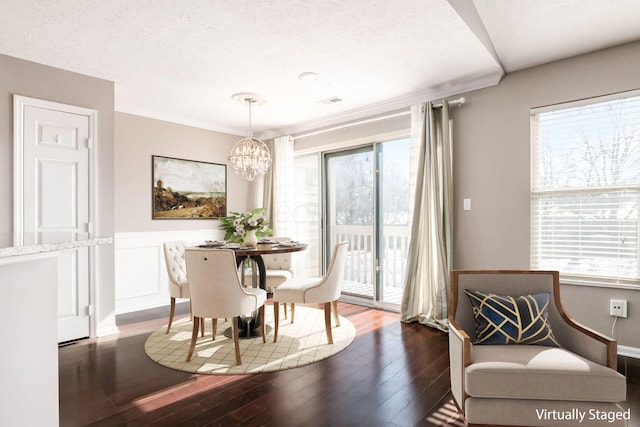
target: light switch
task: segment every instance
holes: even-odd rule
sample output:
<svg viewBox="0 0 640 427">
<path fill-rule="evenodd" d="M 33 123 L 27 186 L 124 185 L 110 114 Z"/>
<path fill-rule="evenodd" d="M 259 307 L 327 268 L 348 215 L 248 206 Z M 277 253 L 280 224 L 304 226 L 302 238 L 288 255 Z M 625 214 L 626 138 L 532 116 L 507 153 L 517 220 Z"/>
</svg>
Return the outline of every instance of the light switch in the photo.
<svg viewBox="0 0 640 427">
<path fill-rule="evenodd" d="M 463 209 L 466 211 L 470 211 L 471 209 L 471 199 L 469 198 L 465 198 L 463 201 Z"/>
</svg>

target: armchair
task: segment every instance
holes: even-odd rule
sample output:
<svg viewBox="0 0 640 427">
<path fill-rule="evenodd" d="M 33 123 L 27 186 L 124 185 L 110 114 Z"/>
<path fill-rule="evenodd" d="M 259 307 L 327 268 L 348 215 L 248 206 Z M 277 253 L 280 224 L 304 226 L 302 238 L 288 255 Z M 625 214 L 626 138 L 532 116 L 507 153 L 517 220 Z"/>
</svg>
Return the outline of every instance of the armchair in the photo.
<svg viewBox="0 0 640 427">
<path fill-rule="evenodd" d="M 623 413 L 617 402 L 626 400 L 626 378 L 616 371 L 617 357 L 617 342 L 576 322 L 563 310 L 560 296 L 559 273 L 551 271 L 474 271 L 451 271 L 451 298 L 449 316 L 449 338 L 451 389 L 455 401 L 470 425 L 568 426 L 626 425 L 623 419 L 613 421 L 597 419 L 597 415 L 603 413 Z M 548 293 L 548 324 L 559 346 L 524 344 L 474 344 L 483 330 L 477 330 L 474 314 L 483 309 L 484 301 L 474 306 L 464 290 L 473 290 L 481 293 L 512 297 Z"/>
</svg>

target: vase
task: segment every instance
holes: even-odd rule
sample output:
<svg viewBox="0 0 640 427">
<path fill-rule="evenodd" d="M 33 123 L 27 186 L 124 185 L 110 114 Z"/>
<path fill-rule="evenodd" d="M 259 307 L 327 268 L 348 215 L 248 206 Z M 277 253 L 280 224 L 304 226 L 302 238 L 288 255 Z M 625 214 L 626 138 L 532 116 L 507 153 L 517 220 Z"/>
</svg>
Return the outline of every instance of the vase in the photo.
<svg viewBox="0 0 640 427">
<path fill-rule="evenodd" d="M 256 247 L 258 242 L 258 240 L 256 234 L 256 230 L 247 230 L 244 236 L 243 245 L 249 247 Z"/>
</svg>

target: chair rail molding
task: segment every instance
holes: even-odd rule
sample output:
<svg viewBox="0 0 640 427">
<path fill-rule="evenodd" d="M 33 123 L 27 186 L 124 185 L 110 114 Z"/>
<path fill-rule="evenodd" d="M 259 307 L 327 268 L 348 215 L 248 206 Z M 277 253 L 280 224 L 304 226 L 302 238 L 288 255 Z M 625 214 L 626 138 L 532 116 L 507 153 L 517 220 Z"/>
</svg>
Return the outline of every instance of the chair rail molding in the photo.
<svg viewBox="0 0 640 427">
<path fill-rule="evenodd" d="M 162 246 L 165 241 L 184 240 L 188 246 L 200 244 L 207 240 L 223 239 L 223 231 L 214 228 L 208 229 L 177 231 L 131 232 L 124 232 L 116 233 L 114 237 L 115 261 L 115 276 L 116 314 L 120 314 L 168 305 L 170 300 L 169 287 Z"/>
</svg>

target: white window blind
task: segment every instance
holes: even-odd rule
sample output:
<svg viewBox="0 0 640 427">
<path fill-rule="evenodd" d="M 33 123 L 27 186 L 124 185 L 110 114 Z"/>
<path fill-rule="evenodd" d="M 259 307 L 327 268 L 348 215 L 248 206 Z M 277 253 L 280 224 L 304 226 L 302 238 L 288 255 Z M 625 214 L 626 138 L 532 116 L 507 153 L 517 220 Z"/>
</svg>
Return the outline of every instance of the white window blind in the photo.
<svg viewBox="0 0 640 427">
<path fill-rule="evenodd" d="M 559 270 L 563 279 L 580 283 L 640 286 L 640 258 L 638 209 L 640 204 L 640 93 L 635 93 L 534 110 L 531 115 L 532 165 L 531 219 L 531 268 Z"/>
</svg>

